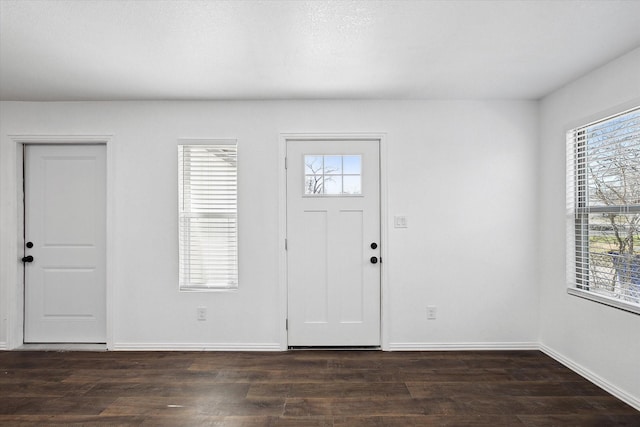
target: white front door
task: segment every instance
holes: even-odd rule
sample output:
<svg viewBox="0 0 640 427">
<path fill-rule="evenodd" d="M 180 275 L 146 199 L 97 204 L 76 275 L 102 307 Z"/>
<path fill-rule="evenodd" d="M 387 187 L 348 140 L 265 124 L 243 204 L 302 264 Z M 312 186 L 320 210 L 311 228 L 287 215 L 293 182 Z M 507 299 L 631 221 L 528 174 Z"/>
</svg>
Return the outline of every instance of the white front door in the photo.
<svg viewBox="0 0 640 427">
<path fill-rule="evenodd" d="M 288 346 L 380 346 L 380 224 L 379 141 L 305 141 L 287 140 L 287 257 L 288 299 Z"/>
<path fill-rule="evenodd" d="M 106 309 L 105 250 L 106 228 L 106 147 L 102 145 L 26 145 L 25 150 L 24 166 L 25 212 L 25 320 L 24 343 L 104 343 L 106 339 Z"/>
</svg>

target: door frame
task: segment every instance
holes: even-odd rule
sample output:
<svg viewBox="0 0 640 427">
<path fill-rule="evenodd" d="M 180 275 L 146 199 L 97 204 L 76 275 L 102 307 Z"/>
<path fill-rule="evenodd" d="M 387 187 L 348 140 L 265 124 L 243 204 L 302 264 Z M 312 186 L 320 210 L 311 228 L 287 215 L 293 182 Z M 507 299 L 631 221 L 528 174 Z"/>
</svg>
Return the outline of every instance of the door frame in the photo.
<svg viewBox="0 0 640 427">
<path fill-rule="evenodd" d="M 288 288 L 287 265 L 287 253 L 285 247 L 287 216 L 287 200 L 286 169 L 285 165 L 288 141 L 334 141 L 339 140 L 362 141 L 373 141 L 379 143 L 380 161 L 380 256 L 383 261 L 380 265 L 380 318 L 381 350 L 389 350 L 388 329 L 389 322 L 388 313 L 388 297 L 389 293 L 387 276 L 388 268 L 387 242 L 388 230 L 387 222 L 388 217 L 387 190 L 387 150 L 386 133 L 279 133 L 279 156 L 278 160 L 279 180 L 279 223 L 278 227 L 279 233 L 278 254 L 279 288 L 280 292 L 279 299 L 280 305 L 279 309 L 280 349 L 285 352 L 288 348 L 287 320 L 288 312 Z"/>
<path fill-rule="evenodd" d="M 14 165 L 15 169 L 5 175 L 9 181 L 5 187 L 8 191 L 7 198 L 16 201 L 17 208 L 9 214 L 6 222 L 8 230 L 15 229 L 15 233 L 8 232 L 1 251 L 4 255 L 0 261 L 3 271 L 0 277 L 4 282 L 10 285 L 6 287 L 7 339 L 7 348 L 11 350 L 22 346 L 24 342 L 24 310 L 25 300 L 21 258 L 24 245 L 24 196 L 23 179 L 24 167 L 23 148 L 27 145 L 105 145 L 106 155 L 106 271 L 106 349 L 113 348 L 113 302 L 114 298 L 113 277 L 115 272 L 113 243 L 115 235 L 114 224 L 114 184 L 115 168 L 112 135 L 8 135 L 13 144 L 6 144 L 6 151 L 2 154 L 15 161 L 6 163 Z"/>
</svg>

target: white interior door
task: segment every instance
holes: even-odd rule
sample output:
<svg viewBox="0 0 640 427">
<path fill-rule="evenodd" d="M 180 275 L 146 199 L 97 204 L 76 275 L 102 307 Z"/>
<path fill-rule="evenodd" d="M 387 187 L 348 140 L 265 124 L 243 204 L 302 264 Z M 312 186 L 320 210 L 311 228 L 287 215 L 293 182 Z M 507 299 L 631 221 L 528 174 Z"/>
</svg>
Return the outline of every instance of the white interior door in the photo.
<svg viewBox="0 0 640 427">
<path fill-rule="evenodd" d="M 106 309 L 105 250 L 106 228 L 106 147 L 102 145 L 27 145 L 25 149 L 25 256 L 33 259 L 24 259 L 25 273 L 25 322 L 24 343 L 104 343 L 106 339 Z"/>
<path fill-rule="evenodd" d="M 379 141 L 287 141 L 287 242 L 288 296 L 288 346 L 380 346 L 380 262 L 380 236 Z"/>
</svg>

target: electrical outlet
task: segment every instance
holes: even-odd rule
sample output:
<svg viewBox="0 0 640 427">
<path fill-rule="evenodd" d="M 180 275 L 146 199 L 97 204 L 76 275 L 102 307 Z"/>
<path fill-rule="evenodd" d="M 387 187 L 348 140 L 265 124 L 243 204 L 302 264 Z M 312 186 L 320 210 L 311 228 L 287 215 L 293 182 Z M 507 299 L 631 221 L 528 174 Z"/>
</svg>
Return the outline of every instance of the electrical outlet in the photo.
<svg viewBox="0 0 640 427">
<path fill-rule="evenodd" d="M 207 308 L 205 307 L 198 307 L 197 310 L 197 320 L 200 321 L 206 321 L 207 317 Z"/>
<path fill-rule="evenodd" d="M 430 305 L 431 306 L 427 306 L 427 319 L 430 320 L 435 320 L 437 316 L 437 308 L 436 306 Z"/>
</svg>

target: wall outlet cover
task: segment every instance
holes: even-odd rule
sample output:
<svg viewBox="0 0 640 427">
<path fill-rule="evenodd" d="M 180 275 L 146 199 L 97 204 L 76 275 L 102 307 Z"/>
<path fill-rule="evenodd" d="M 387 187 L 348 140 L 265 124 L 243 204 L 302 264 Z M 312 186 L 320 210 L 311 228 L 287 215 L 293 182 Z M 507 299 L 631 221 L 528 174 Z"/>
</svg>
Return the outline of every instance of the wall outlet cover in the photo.
<svg viewBox="0 0 640 427">
<path fill-rule="evenodd" d="M 437 310 L 436 306 L 427 306 L 427 319 L 430 320 L 435 320 L 437 316 Z"/>
</svg>

